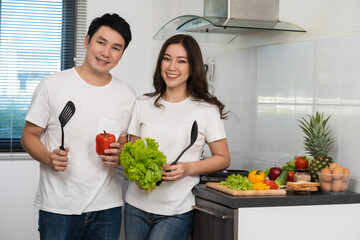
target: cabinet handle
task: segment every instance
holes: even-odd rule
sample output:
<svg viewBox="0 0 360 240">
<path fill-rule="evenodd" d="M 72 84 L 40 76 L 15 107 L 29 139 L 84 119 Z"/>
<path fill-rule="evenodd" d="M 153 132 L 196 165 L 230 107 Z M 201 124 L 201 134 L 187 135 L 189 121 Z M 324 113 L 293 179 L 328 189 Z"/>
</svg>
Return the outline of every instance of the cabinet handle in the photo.
<svg viewBox="0 0 360 240">
<path fill-rule="evenodd" d="M 221 219 L 226 219 L 233 218 L 233 216 L 226 216 L 225 214 L 225 216 L 211 211 L 200 207 L 201 206 L 192 206 L 193 209 L 197 210 L 202 212 L 213 216 Z"/>
</svg>

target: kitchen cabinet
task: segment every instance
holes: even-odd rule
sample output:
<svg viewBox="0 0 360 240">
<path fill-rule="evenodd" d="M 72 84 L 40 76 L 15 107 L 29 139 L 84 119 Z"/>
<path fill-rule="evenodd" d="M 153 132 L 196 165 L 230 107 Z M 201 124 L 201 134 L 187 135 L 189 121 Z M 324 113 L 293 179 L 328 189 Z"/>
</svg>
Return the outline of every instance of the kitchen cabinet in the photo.
<svg viewBox="0 0 360 240">
<path fill-rule="evenodd" d="M 277 207 L 239 208 L 238 233 L 237 240 L 253 240 L 258 239 L 265 240 L 302 240 L 306 239 L 311 240 L 321 240 L 360 239 L 360 233 L 359 229 L 360 219 L 360 204 L 341 204 L 337 205 L 322 205 Z"/>
<path fill-rule="evenodd" d="M 194 218 L 193 240 L 216 240 L 220 239 L 225 240 L 229 240 L 236 239 L 237 235 L 238 215 L 238 209 L 233 209 L 213 202 L 196 197 L 196 206 L 194 206 L 195 211 Z"/>
<path fill-rule="evenodd" d="M 346 192 L 345 194 L 335 195 L 322 193 L 321 191 L 303 194 L 289 192 L 284 196 L 251 196 L 239 197 L 220 192 L 216 190 L 207 188 L 204 184 L 199 184 L 192 190 L 196 197 L 195 218 L 193 240 L 201 239 L 223 239 L 246 240 L 276 240 L 289 239 L 293 240 L 314 239 L 325 239 L 329 240 L 348 239 L 360 239 L 360 233 L 359 229 L 360 223 L 360 194 L 353 192 Z M 216 238 L 211 238 L 210 234 L 221 234 L 216 231 L 220 231 L 223 235 L 216 235 Z M 222 221 L 218 220 L 224 216 L 230 220 Z M 230 231 L 230 236 L 224 231 Z M 206 215 L 205 211 L 211 212 Z M 199 207 L 205 209 L 199 210 Z"/>
</svg>

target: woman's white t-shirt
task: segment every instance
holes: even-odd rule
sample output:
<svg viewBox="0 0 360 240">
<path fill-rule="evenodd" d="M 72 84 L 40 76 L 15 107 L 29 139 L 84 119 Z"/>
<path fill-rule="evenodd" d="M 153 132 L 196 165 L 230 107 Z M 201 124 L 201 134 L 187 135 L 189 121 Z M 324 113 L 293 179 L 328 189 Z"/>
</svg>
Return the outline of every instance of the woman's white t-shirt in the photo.
<svg viewBox="0 0 360 240">
<path fill-rule="evenodd" d="M 173 162 L 182 151 L 186 147 L 190 144 L 191 127 L 196 119 L 198 126 L 198 136 L 196 142 L 180 158 L 179 162 L 184 162 L 199 161 L 201 157 L 202 151 L 206 142 L 211 142 L 226 138 L 223 121 L 221 118 L 217 107 L 204 102 L 194 101 L 188 98 L 181 102 L 175 103 L 166 102 L 162 99 L 158 102 L 164 106 L 160 108 L 154 106 L 155 97 L 150 97 L 142 96 L 136 100 L 133 110 L 132 117 L 128 129 L 129 134 L 141 137 L 143 140 L 147 137 L 155 139 L 159 144 L 159 150 L 163 152 L 166 157 L 168 163 Z M 156 214 L 165 215 L 170 215 L 181 214 L 190 211 L 195 203 L 195 198 L 191 191 L 194 186 L 199 183 L 199 176 L 187 176 L 178 181 L 164 182 L 152 192 L 148 192 L 141 190 L 133 181 L 130 185 L 126 194 L 126 202 L 144 211 Z"/>
</svg>

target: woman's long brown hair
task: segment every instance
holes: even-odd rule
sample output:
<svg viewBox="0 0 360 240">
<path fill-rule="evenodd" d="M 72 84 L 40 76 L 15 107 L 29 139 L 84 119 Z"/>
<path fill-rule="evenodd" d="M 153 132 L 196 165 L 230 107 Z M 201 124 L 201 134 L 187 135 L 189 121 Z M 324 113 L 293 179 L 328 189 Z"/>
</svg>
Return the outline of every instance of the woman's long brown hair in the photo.
<svg viewBox="0 0 360 240">
<path fill-rule="evenodd" d="M 225 105 L 214 96 L 208 92 L 208 86 L 201 50 L 198 44 L 194 38 L 189 35 L 179 34 L 173 36 L 166 40 L 161 49 L 159 53 L 155 70 L 153 78 L 153 85 L 155 89 L 155 92 L 144 94 L 147 96 L 154 96 L 159 95 L 155 100 L 154 105 L 157 107 L 162 107 L 158 102 L 160 98 L 164 95 L 166 89 L 166 85 L 161 75 L 161 65 L 165 52 L 170 44 L 181 44 L 185 48 L 190 68 L 190 73 L 189 77 L 187 81 L 187 93 L 191 99 L 198 101 L 204 101 L 210 104 L 217 106 L 221 116 L 221 119 L 226 119 L 228 112 L 224 112 Z"/>
</svg>

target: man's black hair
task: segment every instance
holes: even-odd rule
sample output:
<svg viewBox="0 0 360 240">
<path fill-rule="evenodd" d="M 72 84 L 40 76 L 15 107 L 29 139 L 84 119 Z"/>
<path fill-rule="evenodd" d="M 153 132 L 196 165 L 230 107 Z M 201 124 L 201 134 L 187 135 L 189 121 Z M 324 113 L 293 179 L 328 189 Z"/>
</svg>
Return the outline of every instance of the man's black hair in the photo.
<svg viewBox="0 0 360 240">
<path fill-rule="evenodd" d="M 92 37 L 98 29 L 102 26 L 107 26 L 111 28 L 120 33 L 123 38 L 124 38 L 125 42 L 124 50 L 126 49 L 132 38 L 130 27 L 130 25 L 121 17 L 117 14 L 111 14 L 107 13 L 103 15 L 103 16 L 95 18 L 91 23 L 88 30 L 89 40 L 90 41 Z"/>
</svg>

